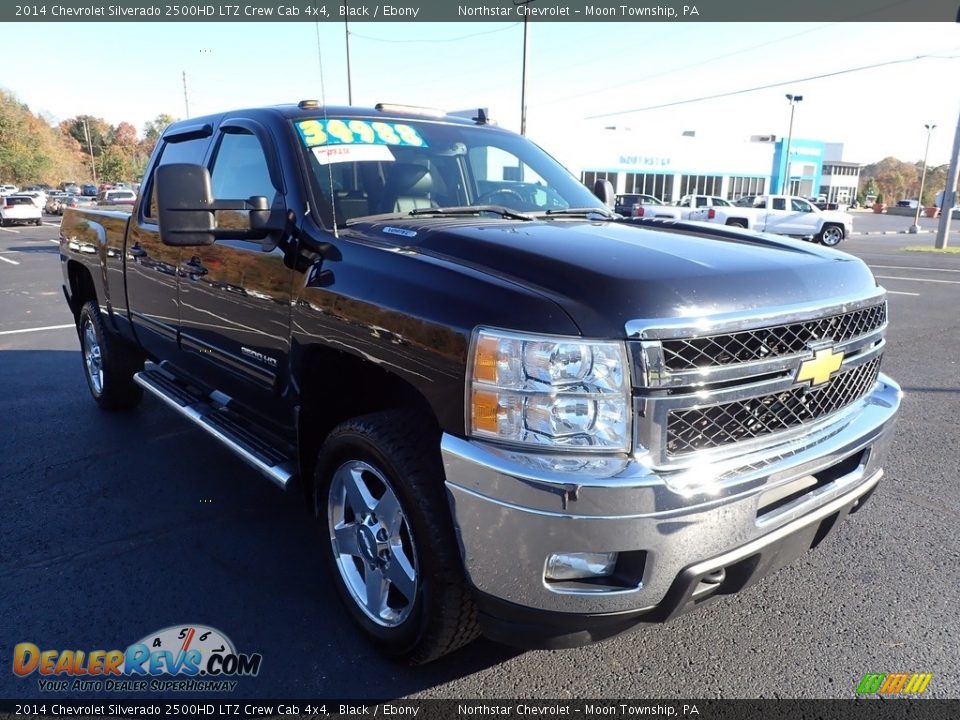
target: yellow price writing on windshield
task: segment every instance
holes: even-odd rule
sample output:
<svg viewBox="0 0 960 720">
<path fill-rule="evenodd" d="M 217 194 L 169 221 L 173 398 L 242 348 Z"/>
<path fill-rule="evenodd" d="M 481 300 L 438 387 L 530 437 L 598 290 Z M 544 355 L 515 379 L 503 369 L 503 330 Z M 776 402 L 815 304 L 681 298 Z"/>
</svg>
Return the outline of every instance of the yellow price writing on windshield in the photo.
<svg viewBox="0 0 960 720">
<path fill-rule="evenodd" d="M 416 128 L 410 125 L 378 121 L 372 122 L 355 119 L 348 120 L 340 118 L 331 119 L 315 119 L 299 121 L 296 125 L 302 141 L 308 147 L 342 144 L 367 144 L 426 147 L 426 143 Z"/>
</svg>

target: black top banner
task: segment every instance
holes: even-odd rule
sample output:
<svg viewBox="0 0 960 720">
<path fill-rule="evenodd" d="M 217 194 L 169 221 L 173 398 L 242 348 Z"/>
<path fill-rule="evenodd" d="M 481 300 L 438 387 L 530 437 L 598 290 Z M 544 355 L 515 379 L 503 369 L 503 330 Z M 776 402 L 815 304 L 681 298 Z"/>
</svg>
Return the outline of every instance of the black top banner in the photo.
<svg viewBox="0 0 960 720">
<path fill-rule="evenodd" d="M 304 22 L 420 22 L 509 21 L 526 20 L 542 22 L 742 22 L 777 21 L 959 22 L 958 0 L 804 0 L 798 3 L 779 0 L 653 0 L 391 0 L 387 2 L 372 0 L 240 0 L 236 3 L 208 0 L 169 2 L 154 2 L 150 0 L 38 0 L 34 2 L 0 2 L 0 22 Z"/>
</svg>

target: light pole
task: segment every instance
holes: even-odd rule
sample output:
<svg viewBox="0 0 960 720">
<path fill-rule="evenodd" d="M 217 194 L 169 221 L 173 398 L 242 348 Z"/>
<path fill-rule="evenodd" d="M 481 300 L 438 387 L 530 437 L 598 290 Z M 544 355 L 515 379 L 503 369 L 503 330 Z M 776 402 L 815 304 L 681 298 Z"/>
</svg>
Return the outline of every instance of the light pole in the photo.
<svg viewBox="0 0 960 720">
<path fill-rule="evenodd" d="M 783 176 L 781 183 L 780 194 L 783 195 L 787 194 L 789 179 L 790 155 L 792 140 L 792 134 L 794 115 L 796 104 L 804 100 L 802 95 L 785 94 L 785 96 L 790 104 L 791 109 L 787 143 L 785 155 L 785 159 Z"/>
<path fill-rule="evenodd" d="M 914 224 L 909 229 L 909 233 L 916 234 L 920 231 L 919 221 L 922 204 L 922 197 L 925 181 L 925 176 L 927 168 L 927 162 L 931 133 L 937 126 L 934 124 L 925 124 L 924 126 L 927 132 L 926 144 L 922 168 L 921 179 Z"/>
<path fill-rule="evenodd" d="M 89 151 L 91 158 L 91 168 L 93 176 L 93 181 L 96 186 L 97 182 L 97 178 L 95 158 L 94 159 L 93 149 L 86 117 L 84 117 L 83 120 L 84 129 Z"/>
</svg>

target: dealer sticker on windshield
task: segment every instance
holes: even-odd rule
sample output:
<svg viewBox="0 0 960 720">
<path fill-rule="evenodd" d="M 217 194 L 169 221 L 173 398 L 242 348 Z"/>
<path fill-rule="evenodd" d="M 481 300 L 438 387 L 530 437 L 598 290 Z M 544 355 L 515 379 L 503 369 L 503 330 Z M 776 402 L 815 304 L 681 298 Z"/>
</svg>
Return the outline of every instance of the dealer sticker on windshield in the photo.
<svg viewBox="0 0 960 720">
<path fill-rule="evenodd" d="M 384 162 L 394 162 L 395 158 L 390 148 L 384 145 L 334 145 L 330 146 L 318 146 L 310 149 L 320 165 L 351 162 L 379 161 Z"/>
<path fill-rule="evenodd" d="M 335 118 L 303 120 L 296 123 L 296 127 L 305 146 L 310 147 L 336 145 L 381 145 L 425 147 L 428 145 L 413 126 L 399 123 L 376 121 L 372 122 L 356 119 L 348 120 Z"/>
</svg>

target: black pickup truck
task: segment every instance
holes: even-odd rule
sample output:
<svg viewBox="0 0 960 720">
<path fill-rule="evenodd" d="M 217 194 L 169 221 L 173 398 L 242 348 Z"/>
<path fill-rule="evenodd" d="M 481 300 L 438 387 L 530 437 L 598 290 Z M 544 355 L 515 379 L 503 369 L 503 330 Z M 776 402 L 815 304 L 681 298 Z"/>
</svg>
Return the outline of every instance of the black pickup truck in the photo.
<svg viewBox="0 0 960 720">
<path fill-rule="evenodd" d="M 106 410 L 131 410 L 146 390 L 283 488 L 298 488 L 321 526 L 320 547 L 330 581 L 363 632 L 386 653 L 415 663 L 431 660 L 483 634 L 528 648 L 573 646 L 608 637 L 644 622 L 662 622 L 709 599 L 734 593 L 817 545 L 876 489 L 900 400 L 900 388 L 880 371 L 887 317 L 885 294 L 862 261 L 833 250 L 731 228 L 620 218 L 532 142 L 488 123 L 383 105 L 368 110 L 303 103 L 237 111 L 175 123 L 165 131 L 154 152 L 133 213 L 67 209 L 61 228 L 60 255 L 67 301 L 76 319 L 86 381 L 95 401 Z"/>
</svg>

